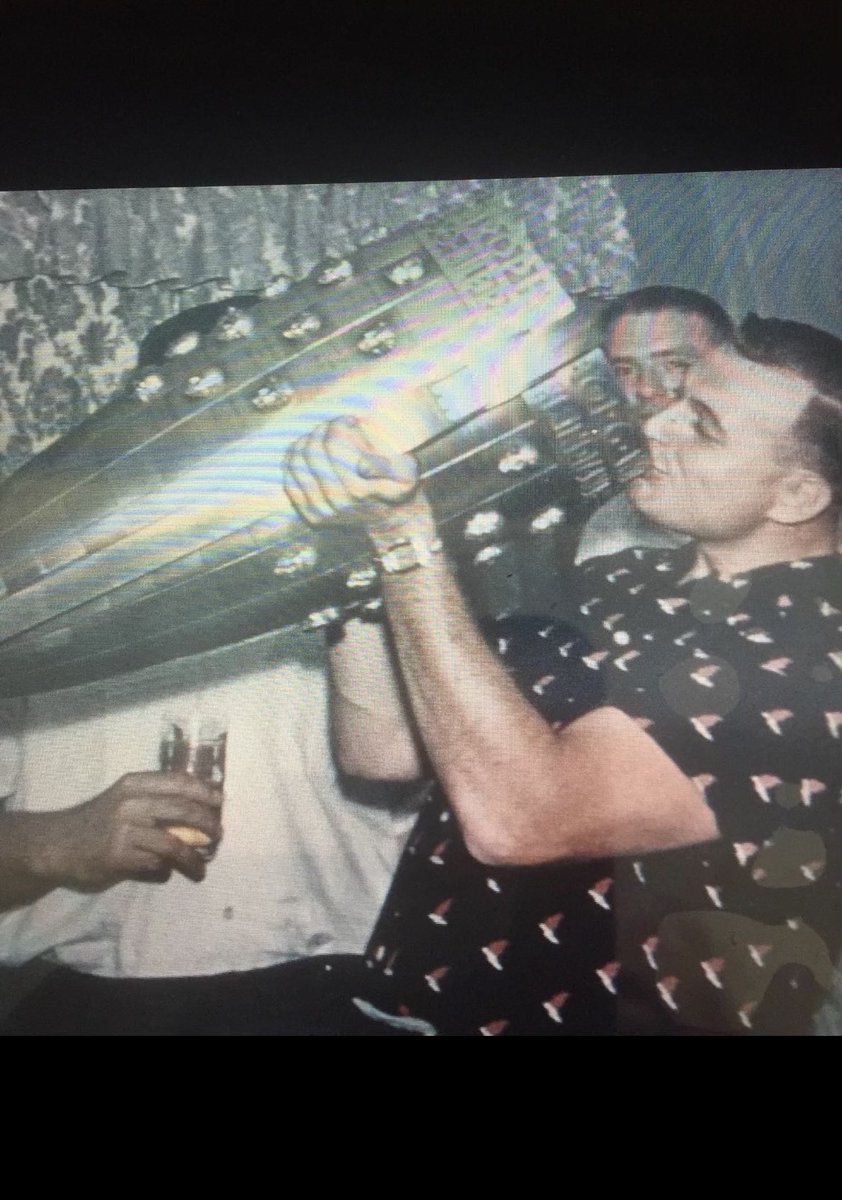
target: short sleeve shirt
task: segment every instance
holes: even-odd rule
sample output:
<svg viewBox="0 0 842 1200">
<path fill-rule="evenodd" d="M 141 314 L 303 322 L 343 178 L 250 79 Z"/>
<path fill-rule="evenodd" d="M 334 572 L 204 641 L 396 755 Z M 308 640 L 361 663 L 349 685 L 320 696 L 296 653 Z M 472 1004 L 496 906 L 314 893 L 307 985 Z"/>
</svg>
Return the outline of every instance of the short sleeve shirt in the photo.
<svg viewBox="0 0 842 1200">
<path fill-rule="evenodd" d="M 675 551 L 634 550 L 589 562 L 577 571 L 561 619 L 508 619 L 491 634 L 502 660 L 528 698 L 551 723 L 562 725 L 598 704 L 613 704 L 634 719 L 697 785 L 717 817 L 721 838 L 703 845 L 626 859 L 491 870 L 470 858 L 444 799 L 434 788 L 405 853 L 369 948 L 373 998 L 385 1009 L 420 1019 L 443 1034 L 705 1034 L 803 1033 L 827 989 L 840 945 L 840 826 L 842 783 L 842 558 L 834 555 L 763 567 L 731 581 L 689 578 L 695 550 L 687 546 Z"/>
</svg>

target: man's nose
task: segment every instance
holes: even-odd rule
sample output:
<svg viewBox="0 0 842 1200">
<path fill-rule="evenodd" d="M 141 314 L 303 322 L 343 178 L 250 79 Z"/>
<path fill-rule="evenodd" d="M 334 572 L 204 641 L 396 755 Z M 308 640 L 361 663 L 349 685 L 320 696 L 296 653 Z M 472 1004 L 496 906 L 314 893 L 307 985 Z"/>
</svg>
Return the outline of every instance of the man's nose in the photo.
<svg viewBox="0 0 842 1200">
<path fill-rule="evenodd" d="M 663 369 L 658 364 L 648 364 L 639 370 L 635 383 L 635 392 L 637 400 L 644 404 L 654 404 L 665 405 L 671 403 L 675 398 L 675 390 Z"/>
<path fill-rule="evenodd" d="M 680 441 L 686 436 L 688 429 L 688 415 L 685 404 L 679 400 L 671 403 L 649 417 L 643 424 L 643 432 L 647 440 L 657 441 L 661 443 Z"/>
</svg>

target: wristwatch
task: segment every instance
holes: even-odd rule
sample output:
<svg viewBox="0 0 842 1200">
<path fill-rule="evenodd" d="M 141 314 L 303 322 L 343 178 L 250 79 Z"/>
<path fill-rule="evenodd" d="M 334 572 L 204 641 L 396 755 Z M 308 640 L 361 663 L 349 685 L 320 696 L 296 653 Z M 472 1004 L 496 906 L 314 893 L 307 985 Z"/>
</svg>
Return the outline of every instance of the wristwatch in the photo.
<svg viewBox="0 0 842 1200">
<path fill-rule="evenodd" d="M 400 574 L 429 565 L 435 555 L 443 549 L 441 538 L 427 539 L 410 537 L 397 541 L 375 559 L 384 574 Z"/>
</svg>

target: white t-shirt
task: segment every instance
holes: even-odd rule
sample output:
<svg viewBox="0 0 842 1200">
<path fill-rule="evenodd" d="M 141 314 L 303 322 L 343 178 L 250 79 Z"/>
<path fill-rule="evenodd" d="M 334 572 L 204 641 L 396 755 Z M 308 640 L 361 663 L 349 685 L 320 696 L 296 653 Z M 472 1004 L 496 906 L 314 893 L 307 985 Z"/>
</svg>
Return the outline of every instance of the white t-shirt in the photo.
<svg viewBox="0 0 842 1200">
<path fill-rule="evenodd" d="M 125 882 L 93 895 L 58 888 L 33 904 L 0 915 L 0 962 L 15 964 L 40 956 L 95 974 L 120 977 L 201 975 L 257 968 L 316 954 L 362 951 L 415 816 L 350 799 L 340 791 L 329 750 L 326 682 L 321 641 L 316 635 L 270 635 L 248 643 L 95 684 L 29 698 L 15 734 L 12 706 L 7 704 L 7 730 L 0 743 L 0 795 L 8 794 L 7 811 L 47 811 L 75 805 L 96 796 L 126 772 L 157 769 L 162 719 L 188 715 L 198 706 L 226 717 L 228 733 L 222 841 L 202 883 L 194 883 L 175 872 L 166 884 Z"/>
</svg>

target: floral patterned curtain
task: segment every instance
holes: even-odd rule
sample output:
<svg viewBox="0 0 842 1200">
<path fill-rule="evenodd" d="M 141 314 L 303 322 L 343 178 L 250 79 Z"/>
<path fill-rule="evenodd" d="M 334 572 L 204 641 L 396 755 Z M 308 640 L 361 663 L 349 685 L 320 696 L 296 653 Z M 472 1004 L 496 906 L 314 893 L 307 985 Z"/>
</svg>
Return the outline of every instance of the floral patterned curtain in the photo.
<svg viewBox="0 0 842 1200">
<path fill-rule="evenodd" d="M 260 291 L 276 278 L 302 279 L 327 255 L 339 255 L 480 192 L 523 211 L 535 246 L 572 294 L 613 294 L 634 285 L 635 258 L 622 204 L 607 176 L 553 179 L 337 184 L 331 185 L 130 189 L 87 191 L 0 193 L 0 478 L 7 475 L 110 398 L 124 373 L 135 365 L 138 343 L 153 326 L 187 308 L 240 292 Z"/>
</svg>

